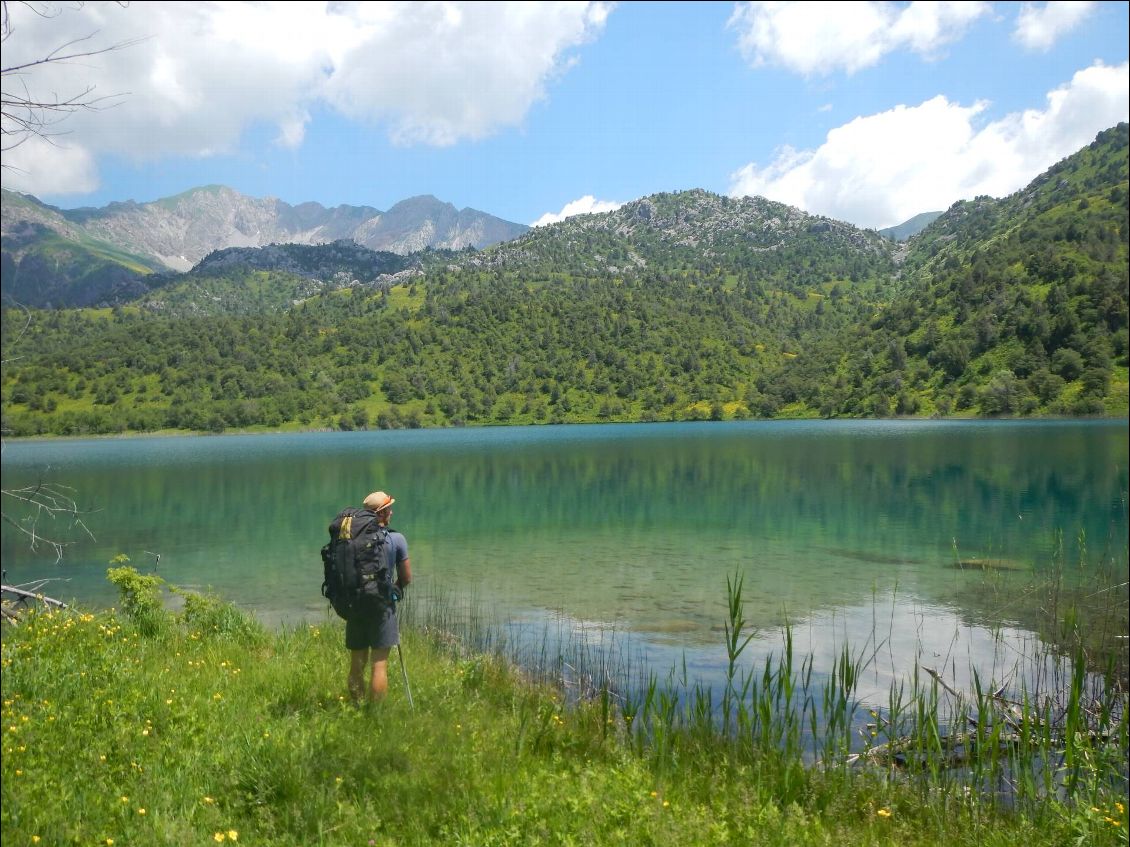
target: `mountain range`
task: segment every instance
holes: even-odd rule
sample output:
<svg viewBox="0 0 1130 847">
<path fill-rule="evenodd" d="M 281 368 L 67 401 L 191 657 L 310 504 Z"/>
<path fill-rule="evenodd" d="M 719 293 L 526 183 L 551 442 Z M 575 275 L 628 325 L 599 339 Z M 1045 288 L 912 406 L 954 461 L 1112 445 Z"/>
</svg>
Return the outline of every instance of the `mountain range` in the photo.
<svg viewBox="0 0 1130 847">
<path fill-rule="evenodd" d="M 3 189 L 0 219 L 4 293 L 19 302 L 34 306 L 79 306 L 125 302 L 140 296 L 164 278 L 145 279 L 146 275 L 188 272 L 214 251 L 288 244 L 310 246 L 348 240 L 371 250 L 403 256 L 428 249 L 445 250 L 480 249 L 521 238 L 530 228 L 469 208 L 460 210 L 431 196 L 409 197 L 383 213 L 373 207 L 341 205 L 329 209 L 311 201 L 294 206 L 273 198 L 251 198 L 224 186 L 206 186 L 152 202 L 115 202 L 101 208 L 59 209 L 32 197 Z M 723 229 L 732 233 L 747 231 L 751 216 L 768 215 L 780 222 L 782 235 L 795 222 L 809 217 L 800 211 L 759 198 L 725 198 L 712 195 L 706 215 L 726 218 Z M 638 200 L 603 218 L 602 228 L 623 240 L 643 228 L 664 226 L 663 194 Z M 933 211 L 879 233 L 901 242 L 925 227 L 942 213 Z M 682 248 L 697 248 L 693 231 L 705 221 L 688 219 L 669 222 L 683 231 Z M 821 219 L 830 231 L 861 233 L 855 227 L 836 221 Z M 492 257 L 491 261 L 511 261 L 523 249 L 520 243 L 515 249 Z M 552 231 L 566 239 L 577 225 L 567 223 Z"/>
<path fill-rule="evenodd" d="M 457 250 L 469 247 L 478 249 L 520 236 L 529 228 L 470 208 L 460 210 L 429 195 L 403 200 L 384 213 L 373 207 L 341 205 L 329 209 L 311 201 L 294 206 L 273 198 L 250 198 L 224 186 L 206 186 L 152 202 L 115 202 L 101 208 L 61 209 L 45 204 L 33 197 L 3 190 L 1 224 L 4 292 L 29 305 L 83 305 L 127 299 L 144 291 L 137 278 L 151 272 L 186 272 L 212 252 L 233 247 L 261 247 L 281 243 L 313 245 L 349 239 L 369 249 L 403 255 L 428 248 Z"/>
<path fill-rule="evenodd" d="M 186 274 L 153 274 L 143 280 L 148 288 L 128 298 L 143 309 L 169 315 L 240 314 L 286 309 L 313 296 L 348 287 L 384 288 L 427 275 L 492 273 L 545 279 L 594 278 L 653 272 L 672 267 L 737 267 L 771 285 L 799 286 L 812 271 L 853 280 L 884 278 L 894 273 L 898 244 L 876 233 L 760 198 L 730 198 L 698 190 L 658 194 L 629 203 L 612 212 L 575 216 L 482 250 L 427 250 L 406 255 L 370 250 L 348 239 L 317 246 L 286 244 L 257 248 L 230 248 L 210 254 Z"/>
<path fill-rule="evenodd" d="M 428 249 L 408 254 L 372 250 L 349 238 L 318 245 L 287 244 L 214 250 L 187 273 L 156 272 L 104 242 L 62 241 L 50 258 L 59 266 L 95 253 L 106 268 L 134 263 L 132 282 L 113 291 L 113 309 L 4 309 L 3 427 L 13 435 L 269 427 L 367 427 L 768 417 L 1127 414 L 1130 241 L 1130 127 L 1120 123 L 1009 197 L 960 200 L 905 242 L 761 198 L 728 198 L 700 190 L 650 195 L 607 213 L 579 215 L 481 249 Z M 18 267 L 21 281 L 29 259 L 45 242 L 39 221 L 25 221 L 5 234 L 5 291 L 9 291 L 9 245 L 31 244 Z M 77 274 L 67 297 L 90 297 Z"/>
</svg>

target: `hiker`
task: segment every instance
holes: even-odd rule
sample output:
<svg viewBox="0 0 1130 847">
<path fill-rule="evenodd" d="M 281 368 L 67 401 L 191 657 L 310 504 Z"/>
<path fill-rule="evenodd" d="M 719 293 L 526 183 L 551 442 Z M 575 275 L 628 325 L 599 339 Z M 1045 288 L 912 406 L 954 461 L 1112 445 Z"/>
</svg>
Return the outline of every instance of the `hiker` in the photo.
<svg viewBox="0 0 1130 847">
<path fill-rule="evenodd" d="M 346 622 L 346 646 L 351 655 L 348 682 L 350 694 L 356 703 L 365 696 L 365 668 L 372 667 L 368 695 L 369 700 L 375 702 L 382 700 L 387 692 L 387 666 L 391 648 L 399 643 L 399 634 L 395 603 L 381 597 L 360 596 Z M 381 551 L 385 565 L 395 576 L 395 585 L 400 596 L 411 581 L 411 573 L 406 539 L 401 533 L 390 530 Z M 364 508 L 374 513 L 380 526 L 387 528 L 392 512 L 393 498 L 383 491 L 370 493 L 363 501 Z"/>
</svg>

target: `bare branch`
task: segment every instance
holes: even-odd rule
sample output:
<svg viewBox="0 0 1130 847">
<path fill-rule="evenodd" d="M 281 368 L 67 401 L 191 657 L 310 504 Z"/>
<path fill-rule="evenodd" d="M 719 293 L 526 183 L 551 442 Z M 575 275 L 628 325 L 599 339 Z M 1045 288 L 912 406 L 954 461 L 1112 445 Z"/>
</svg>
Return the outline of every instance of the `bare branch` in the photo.
<svg viewBox="0 0 1130 847">
<path fill-rule="evenodd" d="M 11 489 L 0 489 L 5 506 L 2 515 L 3 521 L 25 536 L 32 550 L 36 550 L 41 545 L 46 545 L 56 552 L 56 561 L 61 559 L 65 548 L 77 542 L 62 537 L 68 532 L 79 530 L 93 540 L 93 536 L 82 517 L 91 510 L 81 510 L 71 494 L 74 490 L 69 487 L 51 483 L 40 483 L 35 485 Z M 71 523 L 60 532 L 55 532 L 45 535 L 40 528 L 41 522 L 67 518 Z M 9 511 L 9 503 L 20 516 L 15 518 Z"/>
<path fill-rule="evenodd" d="M 49 65 L 72 64 L 134 45 L 138 40 L 125 41 L 103 48 L 86 49 L 85 45 L 96 36 L 95 32 L 84 37 L 66 41 L 41 57 L 0 68 L 0 150 L 10 151 L 32 138 L 41 138 L 51 143 L 52 127 L 78 110 L 98 110 L 107 106 L 112 97 L 94 96 L 95 85 L 89 84 L 77 93 L 64 96 L 56 94 L 45 97 L 33 94 L 28 82 L 35 72 Z M 94 539 L 69 488 L 58 484 L 42 483 L 33 486 L 0 489 L 0 519 L 26 537 L 32 551 L 44 544 L 54 550 L 57 561 L 61 559 L 65 548 L 76 542 L 66 539 L 77 530 Z M 0 42 L 7 44 L 15 31 L 8 0 L 0 0 Z M 43 18 L 53 18 L 61 14 L 61 9 L 51 5 L 24 0 L 18 4 Z M 11 341 L 5 339 L 6 350 L 21 339 L 28 330 L 31 320 L 31 311 L 17 303 L 27 319 Z M 69 521 L 69 526 L 60 529 L 55 522 Z M 47 535 L 42 529 L 49 521 L 53 523 Z M 4 162 L 5 170 L 12 167 Z"/>
<path fill-rule="evenodd" d="M 146 39 L 131 39 L 102 48 L 80 49 L 99 34 L 95 31 L 86 36 L 64 42 L 43 56 L 0 69 L 0 135 L 3 139 L 0 150 L 11 151 L 34 137 L 49 140 L 59 134 L 53 127 L 77 111 L 95 111 L 115 105 L 112 101 L 125 97 L 125 93 L 94 96 L 95 87 L 92 83 L 73 95 L 34 96 L 26 82 L 37 70 L 49 65 L 70 64 L 132 46 Z M 7 0 L 1 0 L 0 39 L 6 43 L 15 31 Z M 57 16 L 61 11 L 46 5 L 23 2 L 19 3 L 41 17 L 48 18 Z M 4 169 L 11 169 L 11 165 L 3 164 Z"/>
<path fill-rule="evenodd" d="M 12 303 L 14 307 L 23 311 L 25 320 L 23 325 L 16 333 L 15 338 L 10 341 L 4 340 L 4 345 L 10 347 L 19 343 L 30 327 L 32 320 L 32 315 L 30 310 L 22 304 L 13 300 Z M 17 356 L 6 358 L 0 358 L 0 365 L 4 365 L 23 357 L 21 356 Z"/>
</svg>

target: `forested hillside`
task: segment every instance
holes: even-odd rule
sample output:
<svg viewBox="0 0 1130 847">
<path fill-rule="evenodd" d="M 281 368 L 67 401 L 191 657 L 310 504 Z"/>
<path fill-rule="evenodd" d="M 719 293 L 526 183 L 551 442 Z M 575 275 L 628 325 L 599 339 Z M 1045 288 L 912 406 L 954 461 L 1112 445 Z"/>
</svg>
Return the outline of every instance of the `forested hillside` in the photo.
<svg viewBox="0 0 1130 847">
<path fill-rule="evenodd" d="M 103 432 L 297 425 L 345 427 L 724 417 L 748 414 L 744 396 L 751 374 L 791 353 L 798 337 L 866 316 L 865 300 L 854 294 L 841 295 L 841 309 L 820 310 L 821 299 L 763 290 L 759 284 L 697 274 L 640 275 L 627 280 L 571 279 L 535 285 L 501 274 L 454 274 L 376 294 L 357 288 L 321 295 L 289 311 L 249 316 L 155 317 L 137 309 L 35 313 L 15 348 L 37 352 L 5 369 L 5 425 L 13 434 Z M 21 332 L 22 312 L 5 311 L 5 337 Z"/>
<path fill-rule="evenodd" d="M 371 250 L 348 239 L 324 245 L 279 244 L 260 248 L 229 248 L 212 252 L 187 274 L 164 274 L 149 281 L 152 290 L 134 302 L 143 310 L 173 317 L 256 314 L 288 309 L 318 294 L 354 287 L 383 288 L 421 276 L 427 269 L 441 267 L 459 255 L 449 250 L 427 250 L 407 255 Z"/>
<path fill-rule="evenodd" d="M 1127 413 L 1128 164 L 1127 124 L 1103 132 L 1093 144 L 1048 171 L 1022 191 L 1000 201 L 985 197 L 958 203 L 910 243 L 899 293 L 852 333 L 828 336 L 782 367 L 768 371 L 758 380 L 762 411 L 771 414 L 784 405 L 798 403 L 825 416 L 871 416 L 968 413 L 986 415 Z"/>
<path fill-rule="evenodd" d="M 482 252 L 426 253 L 392 260 L 342 244 L 291 251 L 226 251 L 135 302 L 112 310 L 4 310 L 3 426 L 13 435 L 279 427 L 338 428 L 792 416 L 1127 414 L 1127 126 L 1121 124 L 1008 199 L 979 198 L 957 204 L 907 244 L 758 198 L 736 200 L 698 191 L 648 197 L 610 213 L 575 217 Z M 363 274 L 353 262 L 372 262 Z"/>
</svg>

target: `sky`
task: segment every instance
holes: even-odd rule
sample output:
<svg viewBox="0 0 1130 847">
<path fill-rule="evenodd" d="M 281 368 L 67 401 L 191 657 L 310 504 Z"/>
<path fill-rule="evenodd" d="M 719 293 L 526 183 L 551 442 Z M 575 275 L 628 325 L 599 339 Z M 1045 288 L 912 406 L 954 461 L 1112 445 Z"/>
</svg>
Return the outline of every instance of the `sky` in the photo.
<svg viewBox="0 0 1130 847">
<path fill-rule="evenodd" d="M 150 201 L 218 183 L 253 197 L 388 209 L 400 200 L 426 194 L 518 223 L 540 225 L 577 213 L 609 210 L 649 194 L 701 188 L 724 196 L 762 196 L 863 227 L 883 228 L 979 195 L 1007 196 L 1111 126 L 1130 119 L 1128 2 L 714 2 L 442 3 L 166 2 L 12 3 L 2 58 L 4 89 L 42 99 L 94 101 L 12 148 L 5 135 L 2 184 L 63 208 Z M 25 62 L 77 53 L 93 54 L 10 72 Z"/>
</svg>

